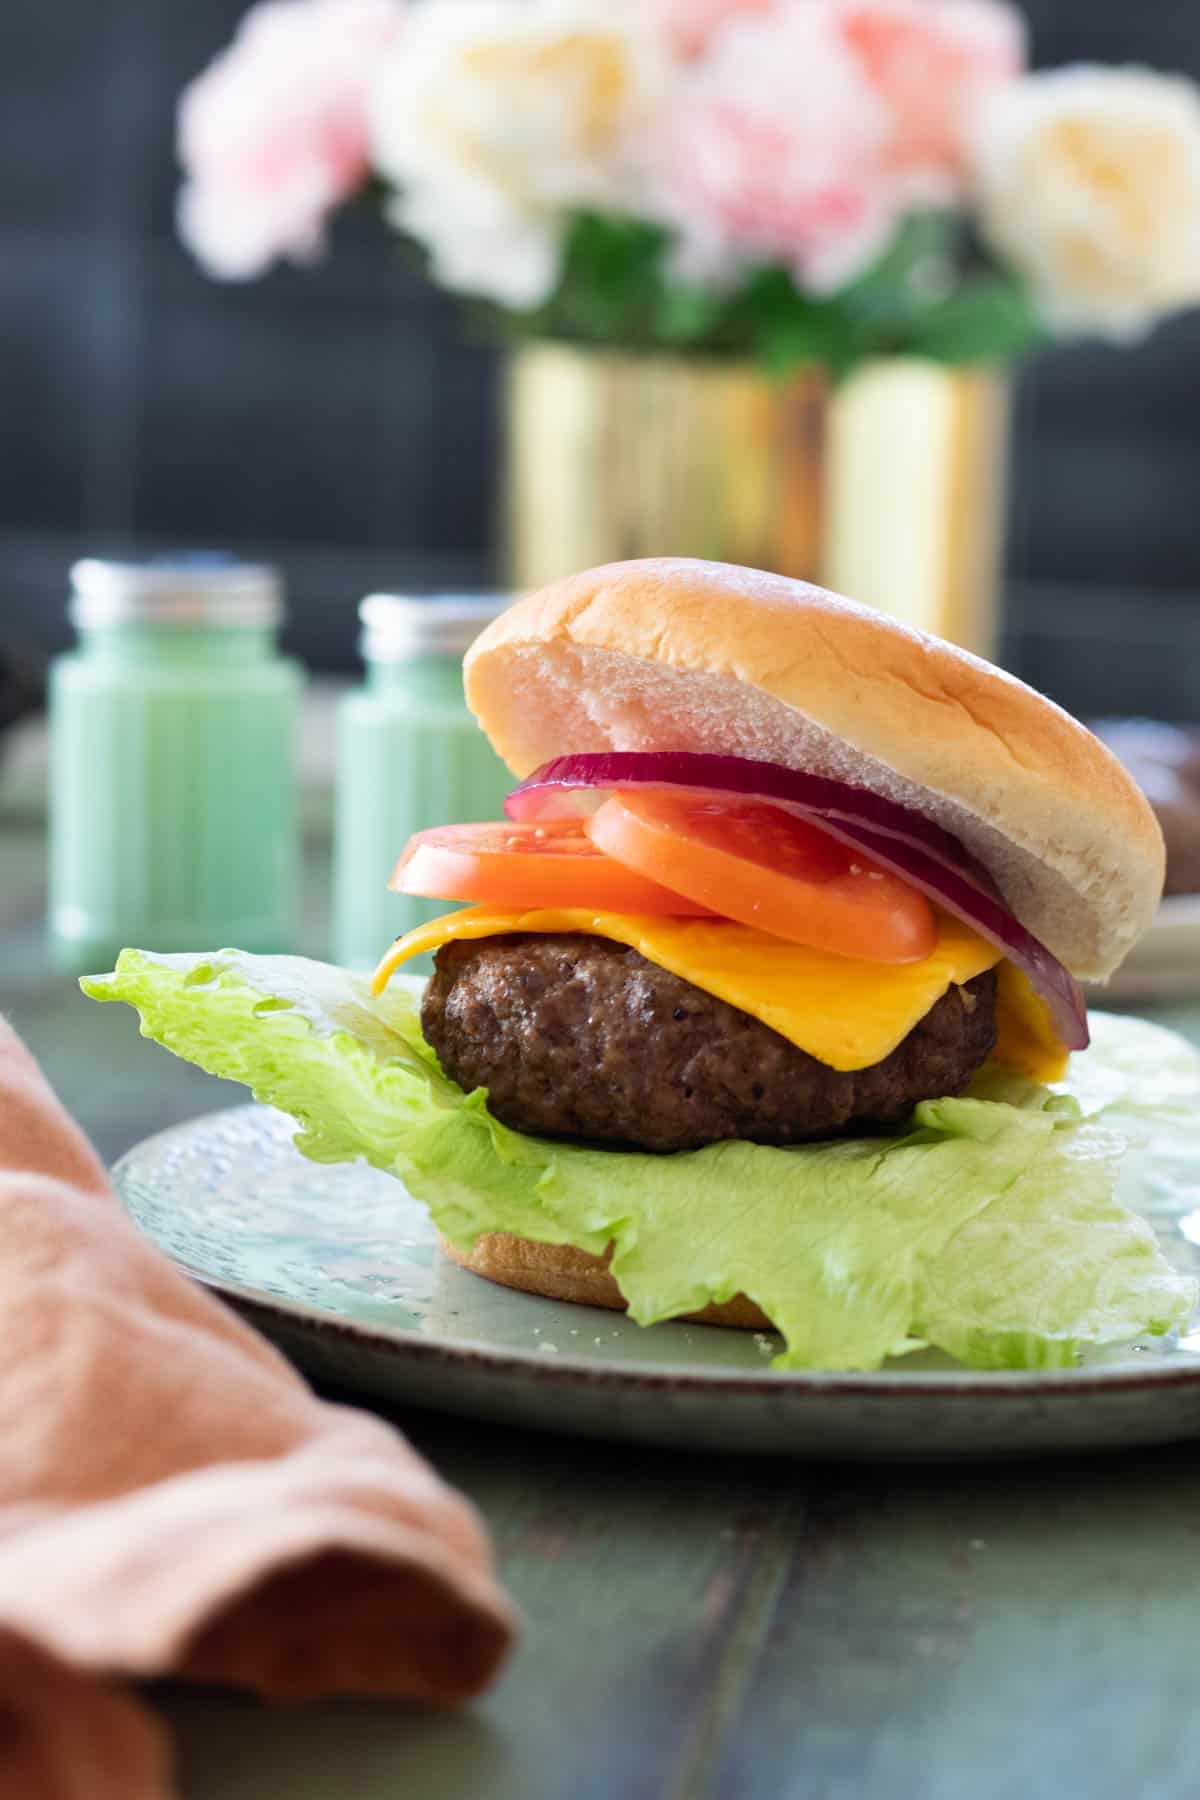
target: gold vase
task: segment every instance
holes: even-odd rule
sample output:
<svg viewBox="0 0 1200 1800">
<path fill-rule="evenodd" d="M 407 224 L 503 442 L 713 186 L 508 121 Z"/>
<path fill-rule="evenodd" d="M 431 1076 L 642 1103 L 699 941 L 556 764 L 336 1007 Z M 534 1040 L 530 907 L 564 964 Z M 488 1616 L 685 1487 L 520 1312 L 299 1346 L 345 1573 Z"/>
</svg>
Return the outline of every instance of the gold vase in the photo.
<svg viewBox="0 0 1200 1800">
<path fill-rule="evenodd" d="M 639 355 L 538 343 L 517 350 L 510 362 L 506 420 L 506 536 L 511 584 L 524 591 L 595 564 L 630 557 L 671 554 L 724 560 L 815 580 L 989 657 L 996 649 L 1009 389 L 1003 375 L 987 368 L 952 369 L 906 357 L 869 362 L 836 389 L 816 370 L 774 384 L 749 364 L 667 355 Z"/>
</svg>

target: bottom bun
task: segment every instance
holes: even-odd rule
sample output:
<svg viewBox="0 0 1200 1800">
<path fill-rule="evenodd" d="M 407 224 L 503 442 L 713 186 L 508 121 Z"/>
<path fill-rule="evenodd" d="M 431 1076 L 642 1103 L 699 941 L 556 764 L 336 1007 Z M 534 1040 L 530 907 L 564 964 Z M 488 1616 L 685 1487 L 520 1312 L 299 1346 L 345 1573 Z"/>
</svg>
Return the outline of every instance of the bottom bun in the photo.
<svg viewBox="0 0 1200 1800">
<path fill-rule="evenodd" d="M 601 1258 L 572 1247 L 537 1242 L 502 1233 L 481 1235 L 470 1252 L 464 1252 L 439 1236 L 442 1252 L 454 1263 L 500 1285 L 552 1299 L 625 1311 L 627 1304 L 609 1270 L 611 1251 Z M 727 1303 L 709 1305 L 700 1311 L 680 1316 L 694 1322 L 740 1329 L 774 1330 L 760 1308 L 740 1294 Z"/>
</svg>

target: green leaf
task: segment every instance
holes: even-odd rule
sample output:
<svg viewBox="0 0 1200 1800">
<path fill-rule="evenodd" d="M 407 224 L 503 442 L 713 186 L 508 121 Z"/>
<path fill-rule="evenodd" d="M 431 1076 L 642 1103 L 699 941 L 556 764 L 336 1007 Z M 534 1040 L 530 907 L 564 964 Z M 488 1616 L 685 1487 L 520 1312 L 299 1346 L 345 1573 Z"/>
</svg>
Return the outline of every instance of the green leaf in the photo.
<svg viewBox="0 0 1200 1800">
<path fill-rule="evenodd" d="M 915 318 L 954 290 L 960 278 L 959 257 L 961 230 L 957 216 L 946 212 L 920 212 L 903 221 L 879 259 L 857 279 L 837 294 L 833 302 L 851 321 L 861 343 L 884 343 L 906 332 Z"/>
<path fill-rule="evenodd" d="M 1200 1058 L 1172 1034 L 1136 1021 L 1095 1017 L 1095 1043 L 1063 1093 L 986 1070 L 973 1096 L 922 1104 L 907 1135 L 777 1150 L 736 1142 L 660 1157 L 541 1140 L 510 1131 L 490 1116 L 483 1091 L 467 1096 L 442 1073 L 419 1028 L 419 983 L 397 981 L 376 1000 L 362 977 L 322 964 L 224 951 L 192 957 L 125 951 L 114 973 L 83 981 L 90 996 L 137 1006 L 145 1035 L 296 1116 L 299 1149 L 320 1162 L 365 1158 L 403 1179 L 451 1241 L 466 1247 L 482 1232 L 501 1231 L 598 1253 L 614 1245 L 613 1271 L 636 1319 L 646 1324 L 746 1293 L 772 1318 L 786 1341 L 781 1367 L 867 1368 L 926 1343 L 980 1366 L 1061 1366 L 1074 1361 L 1081 1347 L 1181 1328 L 1196 1305 L 1196 1284 L 1171 1270 L 1148 1226 L 1113 1196 L 1120 1146 L 1111 1119 L 1142 1140 L 1140 1165 L 1167 1181 L 1182 1138 L 1191 1168 L 1200 1130 Z"/>
<path fill-rule="evenodd" d="M 915 354 L 950 363 L 1011 358 L 1041 341 L 1042 335 L 1026 293 L 1013 275 L 995 267 L 969 239 L 958 214 L 930 209 L 906 217 L 873 266 L 835 295 L 816 297 L 799 290 L 790 270 L 780 264 L 750 267 L 729 288 L 707 289 L 678 280 L 671 272 L 671 233 L 645 220 L 593 212 L 575 213 L 568 225 L 559 282 L 545 304 L 522 315 L 474 302 L 469 310 L 499 335 L 546 338 L 583 345 L 605 345 L 629 351 L 682 350 L 699 355 L 752 359 L 779 380 L 814 364 L 838 379 L 871 356 Z"/>
<path fill-rule="evenodd" d="M 630 348 L 648 347 L 654 337 L 653 324 L 664 290 L 662 270 L 667 236 L 660 228 L 641 220 L 591 213 L 578 213 L 570 220 L 558 287 L 544 306 L 515 320 L 526 334 Z"/>
<path fill-rule="evenodd" d="M 667 286 L 658 299 L 654 319 L 654 331 L 657 341 L 667 347 L 701 347 L 718 333 L 728 308 L 728 296 L 688 286 Z"/>
<path fill-rule="evenodd" d="M 913 320 L 909 347 L 914 353 L 947 363 L 1009 360 L 1029 351 L 1044 340 L 1044 333 L 1027 293 L 1016 280 L 999 275 L 979 278 Z"/>
</svg>

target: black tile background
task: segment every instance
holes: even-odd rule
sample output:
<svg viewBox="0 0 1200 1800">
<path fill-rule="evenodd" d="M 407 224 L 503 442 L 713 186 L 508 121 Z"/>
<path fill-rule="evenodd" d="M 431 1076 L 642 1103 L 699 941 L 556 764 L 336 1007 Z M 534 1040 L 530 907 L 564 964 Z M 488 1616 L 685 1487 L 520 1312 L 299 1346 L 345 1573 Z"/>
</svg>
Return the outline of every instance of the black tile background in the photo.
<svg viewBox="0 0 1200 1800">
<path fill-rule="evenodd" d="M 243 9 L 240 0 L 9 0 L 0 9 L 0 637 L 49 651 L 64 641 L 64 569 L 81 549 L 225 544 L 280 560 L 291 582 L 293 646 L 318 668 L 353 666 L 353 601 L 370 586 L 473 587 L 495 579 L 496 354 L 466 339 L 456 309 L 408 270 L 381 225 L 365 211 L 337 222 L 333 256 L 310 270 L 280 269 L 254 285 L 219 285 L 204 279 L 174 239 L 173 111 L 178 89 L 230 36 Z M 1135 352 L 1076 345 L 1039 356 L 1020 375 L 1011 503 L 1007 660 L 1080 712 L 1142 710 L 1184 719 L 1200 713 L 1200 314 L 1172 321 Z M 1195 0 L 1032 0 L 1035 61 L 1140 61 L 1200 76 L 1200 7 Z"/>
</svg>

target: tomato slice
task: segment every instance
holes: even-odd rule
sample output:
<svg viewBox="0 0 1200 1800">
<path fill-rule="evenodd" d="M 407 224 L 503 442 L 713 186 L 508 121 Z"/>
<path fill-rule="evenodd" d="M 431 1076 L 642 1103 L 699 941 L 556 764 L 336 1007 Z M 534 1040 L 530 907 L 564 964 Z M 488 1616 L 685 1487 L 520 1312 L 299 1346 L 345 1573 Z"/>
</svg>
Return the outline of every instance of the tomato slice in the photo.
<svg viewBox="0 0 1200 1800">
<path fill-rule="evenodd" d="M 581 908 L 637 914 L 704 916 L 711 911 L 706 905 L 672 892 L 656 880 L 610 858 L 592 842 L 578 820 L 561 820 L 541 824 L 496 822 L 440 827 L 417 833 L 410 839 L 388 885 L 393 891 L 433 898 L 490 903 L 516 909 Z"/>
<path fill-rule="evenodd" d="M 594 843 L 617 861 L 724 915 L 788 940 L 857 960 L 896 964 L 923 960 L 936 946 L 936 926 L 932 907 L 918 891 L 820 830 L 769 804 L 663 790 L 637 790 L 614 794 L 586 824 Z"/>
</svg>

